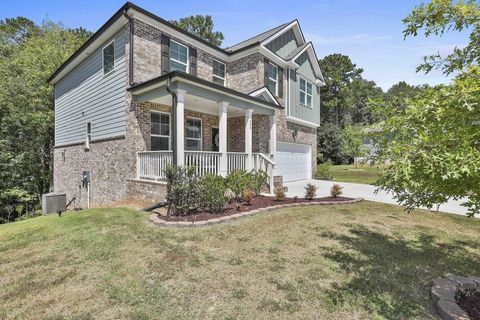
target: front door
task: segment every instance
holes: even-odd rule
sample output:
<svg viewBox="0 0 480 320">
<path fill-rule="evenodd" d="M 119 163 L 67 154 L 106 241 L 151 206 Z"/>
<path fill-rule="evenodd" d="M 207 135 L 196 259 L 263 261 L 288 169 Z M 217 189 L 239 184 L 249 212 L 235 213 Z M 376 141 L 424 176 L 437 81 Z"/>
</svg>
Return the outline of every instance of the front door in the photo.
<svg viewBox="0 0 480 320">
<path fill-rule="evenodd" d="M 218 152 L 219 150 L 219 128 L 212 128 L 211 136 L 212 142 L 212 151 L 214 151 Z"/>
</svg>

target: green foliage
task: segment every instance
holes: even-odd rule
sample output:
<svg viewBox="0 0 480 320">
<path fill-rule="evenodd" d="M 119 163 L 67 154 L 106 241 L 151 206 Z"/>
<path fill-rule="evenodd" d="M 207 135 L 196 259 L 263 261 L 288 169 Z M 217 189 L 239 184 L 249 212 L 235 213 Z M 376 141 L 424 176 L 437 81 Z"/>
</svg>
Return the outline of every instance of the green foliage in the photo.
<svg viewBox="0 0 480 320">
<path fill-rule="evenodd" d="M 310 200 L 314 199 L 316 197 L 317 187 L 316 185 L 310 183 L 309 182 L 305 188 L 305 199 Z"/>
<path fill-rule="evenodd" d="M 276 201 L 282 201 L 284 200 L 286 196 L 285 193 L 284 188 L 276 188 L 274 191 L 275 194 L 274 199 Z"/>
<path fill-rule="evenodd" d="M 250 177 L 250 181 L 249 183 L 252 190 L 255 191 L 255 194 L 258 195 L 261 193 L 262 188 L 266 185 L 268 177 L 268 175 L 265 171 L 259 170 L 254 170 L 247 173 Z"/>
<path fill-rule="evenodd" d="M 331 163 L 327 162 L 325 163 L 319 164 L 317 167 L 317 175 L 316 175 L 318 179 L 327 180 L 331 180 L 332 178 L 331 167 Z"/>
<path fill-rule="evenodd" d="M 452 85 L 442 85 L 427 89 L 416 98 L 412 99 L 404 111 L 400 110 L 385 121 L 375 143 L 379 146 L 378 152 L 379 160 L 392 163 L 384 171 L 377 184 L 380 188 L 391 192 L 399 202 L 411 210 L 419 206 L 431 208 L 450 199 L 460 199 L 464 197 L 468 199 L 465 204 L 472 216 L 480 212 L 480 195 L 479 191 L 480 179 L 480 133 L 478 124 L 480 123 L 480 67 L 471 67 L 467 72 L 457 76 Z"/>
<path fill-rule="evenodd" d="M 459 1 L 449 0 L 432 0 L 430 3 L 418 5 L 404 20 L 405 28 L 403 32 L 405 37 L 413 36 L 417 36 L 419 32 L 423 32 L 426 37 L 432 36 L 440 36 L 449 31 L 460 31 L 467 30 L 470 32 L 469 43 L 462 48 L 455 47 L 454 51 L 443 58 L 439 53 L 424 57 L 424 63 L 417 68 L 417 71 L 424 71 L 428 73 L 433 69 L 441 69 L 444 73 L 449 74 L 455 71 L 459 71 L 470 65 L 474 64 L 478 65 L 480 61 L 480 21 L 480 7 L 478 1 L 470 0 L 463 0 Z"/>
<path fill-rule="evenodd" d="M 344 130 L 341 142 L 343 152 L 348 156 L 352 158 L 362 157 L 366 155 L 368 151 L 364 145 L 364 138 L 367 136 L 364 132 L 365 128 L 360 126 L 347 126 Z"/>
<path fill-rule="evenodd" d="M 340 184 L 333 184 L 333 185 L 330 190 L 330 195 L 335 198 L 339 196 L 343 193 L 342 189 L 344 188 L 339 185 Z"/>
<path fill-rule="evenodd" d="M 342 133 L 343 131 L 341 127 L 331 123 L 325 123 L 320 126 L 317 130 L 317 155 L 319 163 L 331 162 L 334 164 L 341 164 L 347 162 L 347 156 L 343 152 L 341 145 Z"/>
<path fill-rule="evenodd" d="M 46 82 L 48 78 L 91 34 L 83 29 L 71 30 L 49 21 L 39 25 L 23 17 L 0 20 L 0 177 L 0 216 L 8 215 L 11 207 L 21 206 L 32 211 L 38 206 L 40 195 L 50 190 L 54 123 L 54 102 L 53 87 Z M 19 195 L 26 193 L 31 201 L 24 202 L 24 197 Z"/>
<path fill-rule="evenodd" d="M 196 35 L 205 40 L 215 45 L 220 46 L 224 38 L 223 33 L 218 31 L 213 31 L 214 23 L 210 15 L 190 15 L 192 16 L 184 17 L 177 21 L 173 20 L 172 23 L 181 28 L 191 33 Z"/>
<path fill-rule="evenodd" d="M 212 212 L 217 213 L 223 212 L 224 206 L 227 200 L 226 194 L 226 184 L 225 179 L 221 176 L 213 175 L 208 175 L 201 177 L 199 181 L 200 185 L 200 199 L 202 207 L 210 209 Z"/>
<path fill-rule="evenodd" d="M 200 191 L 201 190 L 199 185 L 198 178 L 195 173 L 195 167 L 184 167 L 171 165 L 166 168 L 165 172 L 167 183 L 167 193 L 166 197 L 169 207 L 169 214 L 178 215 L 186 215 L 191 213 L 199 207 Z"/>
</svg>

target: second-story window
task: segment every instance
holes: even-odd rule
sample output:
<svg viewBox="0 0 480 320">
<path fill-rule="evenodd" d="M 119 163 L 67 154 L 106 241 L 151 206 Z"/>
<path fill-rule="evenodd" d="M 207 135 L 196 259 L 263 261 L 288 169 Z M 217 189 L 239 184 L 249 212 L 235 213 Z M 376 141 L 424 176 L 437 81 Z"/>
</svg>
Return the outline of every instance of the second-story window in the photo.
<svg viewBox="0 0 480 320">
<path fill-rule="evenodd" d="M 217 83 L 223 86 L 225 86 L 225 64 L 222 63 L 216 60 L 213 60 L 213 82 Z"/>
<path fill-rule="evenodd" d="M 268 63 L 267 67 L 268 79 L 267 88 L 276 96 L 278 96 L 278 67 L 271 63 Z"/>
<path fill-rule="evenodd" d="M 174 71 L 177 70 L 182 71 L 188 73 L 188 47 L 177 42 L 171 39 L 170 44 L 170 71 Z"/>
<path fill-rule="evenodd" d="M 105 75 L 113 71 L 115 67 L 114 63 L 115 49 L 115 45 L 114 41 L 113 41 L 108 44 L 108 45 L 104 47 L 102 52 L 103 70 L 103 74 Z"/>
<path fill-rule="evenodd" d="M 306 106 L 310 108 L 312 107 L 312 91 L 313 87 L 312 83 L 309 82 L 302 78 L 300 78 L 300 104 Z"/>
</svg>

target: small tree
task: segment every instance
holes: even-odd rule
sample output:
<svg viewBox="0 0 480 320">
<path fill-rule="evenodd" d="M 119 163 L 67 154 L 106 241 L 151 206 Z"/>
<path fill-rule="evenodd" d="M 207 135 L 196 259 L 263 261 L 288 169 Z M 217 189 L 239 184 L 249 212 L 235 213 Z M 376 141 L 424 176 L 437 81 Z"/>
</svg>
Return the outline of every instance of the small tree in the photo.
<svg viewBox="0 0 480 320">
<path fill-rule="evenodd" d="M 343 136 L 341 142 L 343 152 L 350 157 L 354 158 L 355 167 L 357 167 L 358 162 L 356 158 L 366 156 L 368 151 L 364 144 L 365 133 L 364 132 L 364 128 L 359 126 L 349 126 L 344 129 Z"/>
</svg>

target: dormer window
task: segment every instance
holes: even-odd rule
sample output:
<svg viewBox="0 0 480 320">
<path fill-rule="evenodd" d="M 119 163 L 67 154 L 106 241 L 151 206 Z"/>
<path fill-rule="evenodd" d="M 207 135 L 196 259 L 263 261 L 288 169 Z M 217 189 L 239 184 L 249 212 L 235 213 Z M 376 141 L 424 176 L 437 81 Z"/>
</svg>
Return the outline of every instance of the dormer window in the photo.
<svg viewBox="0 0 480 320">
<path fill-rule="evenodd" d="M 272 63 L 268 63 L 266 66 L 267 70 L 268 78 L 267 86 L 273 95 L 278 96 L 278 67 Z"/>
<path fill-rule="evenodd" d="M 103 74 L 105 75 L 115 70 L 115 45 L 114 41 L 113 41 L 103 48 L 102 52 L 103 70 Z"/>
<path fill-rule="evenodd" d="M 189 66 L 188 65 L 188 58 L 189 54 L 188 51 L 188 47 L 173 40 L 170 40 L 170 71 L 175 71 L 177 70 L 188 73 Z"/>
</svg>

